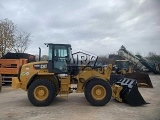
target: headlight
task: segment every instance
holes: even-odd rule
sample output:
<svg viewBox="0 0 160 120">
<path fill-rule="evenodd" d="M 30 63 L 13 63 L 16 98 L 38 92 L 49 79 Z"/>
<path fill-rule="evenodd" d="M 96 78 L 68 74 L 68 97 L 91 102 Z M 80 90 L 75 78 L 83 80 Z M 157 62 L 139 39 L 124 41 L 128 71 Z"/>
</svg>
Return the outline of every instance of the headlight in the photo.
<svg viewBox="0 0 160 120">
<path fill-rule="evenodd" d="M 36 64 L 32 66 L 36 69 L 46 69 L 47 68 L 47 64 Z"/>
<path fill-rule="evenodd" d="M 41 69 L 46 69 L 47 68 L 47 64 L 41 64 Z"/>
</svg>

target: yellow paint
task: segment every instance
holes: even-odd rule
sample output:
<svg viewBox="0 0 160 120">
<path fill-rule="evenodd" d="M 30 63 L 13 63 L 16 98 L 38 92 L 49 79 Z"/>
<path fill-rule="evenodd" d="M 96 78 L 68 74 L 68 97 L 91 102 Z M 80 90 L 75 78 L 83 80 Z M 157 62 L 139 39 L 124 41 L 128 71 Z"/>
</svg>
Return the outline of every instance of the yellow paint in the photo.
<svg viewBox="0 0 160 120">
<path fill-rule="evenodd" d="M 19 77 L 13 77 L 12 80 L 12 87 L 13 89 L 17 89 L 21 87 L 21 83 L 18 78 Z"/>
<path fill-rule="evenodd" d="M 107 92 L 105 88 L 101 85 L 96 85 L 92 88 L 91 93 L 92 95 L 95 100 L 101 100 L 105 98 Z"/>
<path fill-rule="evenodd" d="M 49 93 L 49 92 L 48 88 L 42 85 L 41 86 L 37 86 L 34 90 L 34 96 L 37 100 L 42 101 L 43 101 L 48 97 Z"/>
</svg>

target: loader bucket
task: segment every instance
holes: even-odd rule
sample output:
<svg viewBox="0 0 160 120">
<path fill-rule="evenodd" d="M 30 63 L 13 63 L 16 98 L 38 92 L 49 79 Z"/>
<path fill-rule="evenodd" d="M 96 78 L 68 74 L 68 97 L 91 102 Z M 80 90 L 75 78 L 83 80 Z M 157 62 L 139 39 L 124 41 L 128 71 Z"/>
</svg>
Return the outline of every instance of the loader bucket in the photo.
<svg viewBox="0 0 160 120">
<path fill-rule="evenodd" d="M 137 81 L 138 88 L 139 87 L 146 87 L 153 88 L 153 86 L 150 78 L 148 74 L 140 72 L 134 72 L 132 73 L 128 73 L 124 75 L 125 78 L 136 79 Z"/>
<path fill-rule="evenodd" d="M 131 79 L 126 78 L 119 80 L 116 84 L 120 86 L 122 86 L 123 89 L 121 90 L 120 95 L 121 98 L 123 102 L 128 104 L 132 106 L 138 106 L 142 105 L 147 104 L 138 90 L 138 88 L 137 83 L 135 79 Z"/>
</svg>

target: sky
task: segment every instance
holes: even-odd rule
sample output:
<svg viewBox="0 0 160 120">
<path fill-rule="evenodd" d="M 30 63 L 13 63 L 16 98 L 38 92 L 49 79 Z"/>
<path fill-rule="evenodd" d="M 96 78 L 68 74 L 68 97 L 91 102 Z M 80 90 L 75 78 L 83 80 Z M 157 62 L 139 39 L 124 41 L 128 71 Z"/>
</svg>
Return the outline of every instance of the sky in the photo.
<svg viewBox="0 0 160 120">
<path fill-rule="evenodd" d="M 27 32 L 31 32 L 31 43 L 26 52 L 32 54 L 38 54 L 39 48 L 40 46 L 42 50 L 42 54 L 48 54 L 48 49 L 43 43 L 48 43 L 71 44 L 72 46 L 73 52 L 83 50 L 99 55 L 116 54 L 122 45 L 124 45 L 126 49 L 134 54 L 139 53 L 143 56 L 145 56 L 150 52 L 160 54 L 160 0 L 0 0 L 0 20 L 7 18 L 10 20 L 20 28 Z"/>
</svg>

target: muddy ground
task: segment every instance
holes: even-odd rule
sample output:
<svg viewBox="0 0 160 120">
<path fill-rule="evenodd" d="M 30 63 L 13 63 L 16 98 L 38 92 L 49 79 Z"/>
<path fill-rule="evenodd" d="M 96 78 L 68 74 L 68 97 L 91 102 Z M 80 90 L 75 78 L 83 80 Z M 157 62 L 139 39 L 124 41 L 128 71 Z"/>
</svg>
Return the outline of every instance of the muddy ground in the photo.
<svg viewBox="0 0 160 120">
<path fill-rule="evenodd" d="M 139 90 L 145 100 L 150 103 L 146 105 L 137 107 L 132 107 L 126 104 L 116 102 L 113 98 L 107 105 L 100 107 L 95 107 L 90 105 L 86 100 L 84 94 L 80 93 L 71 93 L 68 98 L 60 98 L 58 95 L 57 97 L 50 106 L 44 107 L 36 107 L 32 105 L 29 101 L 27 97 L 27 92 L 24 91 L 20 89 L 16 90 L 14 90 L 8 85 L 3 86 L 0 95 L 0 120 L 55 120 L 108 120 L 160 120 L 160 75 L 150 75 L 154 88 L 139 88 Z"/>
</svg>

